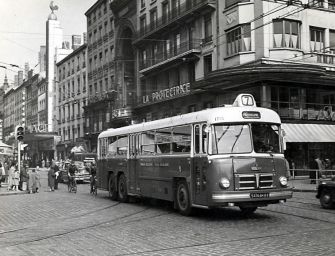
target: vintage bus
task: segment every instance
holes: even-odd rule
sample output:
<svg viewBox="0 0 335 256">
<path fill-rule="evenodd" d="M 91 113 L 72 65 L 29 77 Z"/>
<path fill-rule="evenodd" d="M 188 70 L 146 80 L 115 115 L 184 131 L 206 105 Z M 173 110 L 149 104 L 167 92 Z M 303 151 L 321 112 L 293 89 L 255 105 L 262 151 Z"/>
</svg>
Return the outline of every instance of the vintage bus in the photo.
<svg viewBox="0 0 335 256">
<path fill-rule="evenodd" d="M 111 198 L 125 203 L 131 196 L 148 197 L 172 201 L 181 214 L 189 215 L 194 207 L 207 208 L 229 206 L 237 206 L 246 214 L 254 212 L 258 207 L 283 202 L 292 197 L 292 189 L 288 187 L 288 166 L 283 154 L 283 138 L 281 128 L 281 120 L 277 113 L 269 109 L 257 107 L 253 96 L 249 94 L 239 94 L 233 105 L 209 109 L 167 118 L 104 131 L 98 137 L 98 152 L 97 168 L 98 188 L 108 190 Z"/>
</svg>

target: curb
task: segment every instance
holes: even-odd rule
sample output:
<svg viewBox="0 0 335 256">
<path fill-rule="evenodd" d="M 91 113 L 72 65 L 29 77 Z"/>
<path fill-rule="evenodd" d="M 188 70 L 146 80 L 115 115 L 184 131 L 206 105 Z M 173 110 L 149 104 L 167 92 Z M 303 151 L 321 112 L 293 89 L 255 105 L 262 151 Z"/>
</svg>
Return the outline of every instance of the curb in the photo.
<svg viewBox="0 0 335 256">
<path fill-rule="evenodd" d="M 14 195 L 25 194 L 29 194 L 25 191 L 15 191 L 17 192 L 9 191 L 10 192 L 6 191 L 4 192 L 0 192 L 0 196 L 7 196 Z"/>
<path fill-rule="evenodd" d="M 316 193 L 317 192 L 316 188 L 315 190 L 309 189 L 303 189 L 293 188 L 293 192 L 311 192 Z"/>
</svg>

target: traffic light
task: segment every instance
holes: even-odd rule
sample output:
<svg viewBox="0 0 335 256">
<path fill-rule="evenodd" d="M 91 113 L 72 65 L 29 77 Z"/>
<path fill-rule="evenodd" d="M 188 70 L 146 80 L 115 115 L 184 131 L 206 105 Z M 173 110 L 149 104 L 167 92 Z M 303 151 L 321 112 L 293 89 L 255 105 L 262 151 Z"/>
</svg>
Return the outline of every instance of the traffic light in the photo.
<svg viewBox="0 0 335 256">
<path fill-rule="evenodd" d="M 18 126 L 16 126 L 16 128 L 15 135 L 17 140 L 19 141 L 23 141 L 24 135 L 24 127 L 20 125 Z"/>
</svg>

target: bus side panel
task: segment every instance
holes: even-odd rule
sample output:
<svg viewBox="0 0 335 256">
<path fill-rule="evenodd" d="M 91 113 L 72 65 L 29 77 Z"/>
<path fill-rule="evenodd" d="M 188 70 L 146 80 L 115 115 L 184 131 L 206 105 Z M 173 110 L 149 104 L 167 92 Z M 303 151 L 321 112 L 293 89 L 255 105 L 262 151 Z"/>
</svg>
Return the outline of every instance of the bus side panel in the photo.
<svg viewBox="0 0 335 256">
<path fill-rule="evenodd" d="M 173 182 L 176 177 L 188 178 L 190 174 L 190 159 L 184 156 L 180 157 L 165 156 L 159 157 L 160 156 L 152 158 L 145 158 L 139 159 L 139 183 L 141 194 L 142 196 L 172 201 L 174 200 L 174 189 Z"/>
<path fill-rule="evenodd" d="M 119 173 L 125 173 L 125 174 L 128 179 L 127 164 L 127 159 L 125 158 L 112 158 L 110 159 L 104 160 L 100 160 L 98 164 L 99 164 L 99 167 L 97 173 L 98 179 L 98 188 L 108 190 L 109 188 L 109 178 L 112 172 L 115 176 Z M 100 168 L 101 165 L 102 168 Z"/>
</svg>

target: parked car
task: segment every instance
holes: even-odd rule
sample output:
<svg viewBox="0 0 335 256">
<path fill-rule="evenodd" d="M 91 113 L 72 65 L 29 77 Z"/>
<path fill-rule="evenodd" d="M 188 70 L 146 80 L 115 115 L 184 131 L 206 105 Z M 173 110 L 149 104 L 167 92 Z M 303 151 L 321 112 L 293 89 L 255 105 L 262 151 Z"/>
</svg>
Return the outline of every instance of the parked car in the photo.
<svg viewBox="0 0 335 256">
<path fill-rule="evenodd" d="M 334 178 L 330 181 L 322 181 L 318 186 L 316 198 L 318 198 L 320 201 L 321 206 L 326 209 L 330 209 L 335 207 L 335 180 Z"/>
<path fill-rule="evenodd" d="M 80 161 L 75 161 L 74 164 L 76 165 L 77 169 L 77 170 L 75 174 L 75 178 L 77 182 L 89 182 L 90 180 L 90 175 L 89 171 L 87 171 L 85 167 L 84 162 Z"/>
</svg>

